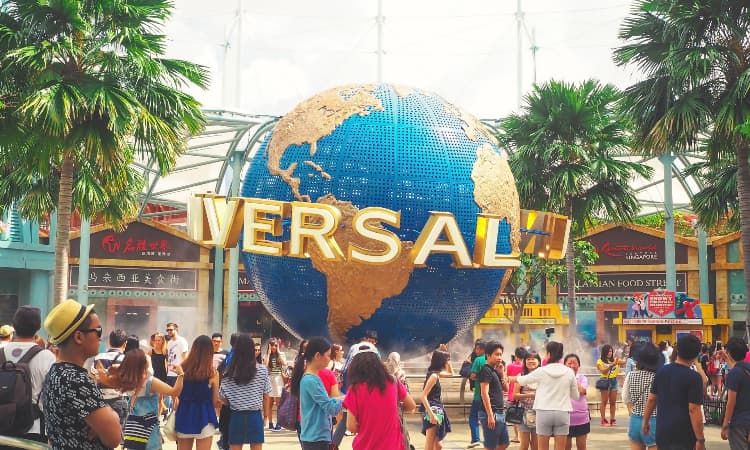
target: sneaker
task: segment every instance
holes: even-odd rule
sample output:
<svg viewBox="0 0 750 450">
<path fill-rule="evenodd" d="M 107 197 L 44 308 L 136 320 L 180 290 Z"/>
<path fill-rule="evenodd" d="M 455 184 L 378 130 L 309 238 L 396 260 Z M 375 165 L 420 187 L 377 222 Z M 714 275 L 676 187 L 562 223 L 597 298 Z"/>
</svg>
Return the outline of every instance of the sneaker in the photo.
<svg viewBox="0 0 750 450">
<path fill-rule="evenodd" d="M 478 448 L 482 446 L 481 442 L 478 441 L 470 443 L 467 447 L 467 449 L 476 448 Z"/>
<path fill-rule="evenodd" d="M 609 426 L 609 422 L 605 419 L 602 419 L 600 423 L 601 426 Z"/>
<path fill-rule="evenodd" d="M 345 432 L 345 436 L 352 436 L 355 434 L 347 430 Z"/>
<path fill-rule="evenodd" d="M 275 427 L 272 429 L 275 431 L 281 431 L 282 429 L 282 427 L 277 423 Z"/>
<path fill-rule="evenodd" d="M 276 430 L 275 429 L 274 425 L 272 424 L 274 423 L 269 423 L 268 425 L 268 429 L 272 431 Z"/>
<path fill-rule="evenodd" d="M 612 419 L 610 423 L 610 426 L 616 426 L 616 419 Z"/>
</svg>

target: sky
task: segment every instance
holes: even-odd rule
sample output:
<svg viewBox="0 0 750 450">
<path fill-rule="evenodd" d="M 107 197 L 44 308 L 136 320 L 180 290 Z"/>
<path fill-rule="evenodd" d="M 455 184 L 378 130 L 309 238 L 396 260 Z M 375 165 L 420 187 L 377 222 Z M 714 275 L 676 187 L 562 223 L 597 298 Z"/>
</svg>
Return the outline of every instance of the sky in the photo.
<svg viewBox="0 0 750 450">
<path fill-rule="evenodd" d="M 377 0 L 330 0 L 322 1 L 282 0 L 267 2 L 242 0 L 241 21 L 238 0 L 175 0 L 175 11 L 165 30 L 169 37 L 168 56 L 185 59 L 208 66 L 212 80 L 210 89 L 190 91 L 209 108 L 220 108 L 261 115 L 283 115 L 301 101 L 321 91 L 343 84 L 377 82 Z M 517 109 L 516 1 L 382 0 L 382 81 L 408 85 L 435 92 L 481 119 L 500 118 Z M 632 69 L 615 66 L 611 50 L 622 44 L 616 36 L 633 3 L 627 0 L 522 0 L 524 25 L 522 44 L 522 92 L 531 89 L 535 72 L 538 83 L 551 79 L 577 82 L 592 78 L 624 88 L 639 76 Z M 532 37 L 538 47 L 535 65 L 532 61 Z"/>
</svg>

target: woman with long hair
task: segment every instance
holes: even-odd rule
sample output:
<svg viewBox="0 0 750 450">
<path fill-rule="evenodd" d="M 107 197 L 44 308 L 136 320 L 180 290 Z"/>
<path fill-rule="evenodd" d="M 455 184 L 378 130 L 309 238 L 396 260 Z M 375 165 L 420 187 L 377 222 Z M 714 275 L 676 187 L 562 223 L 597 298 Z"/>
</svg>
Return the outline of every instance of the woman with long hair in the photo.
<svg viewBox="0 0 750 450">
<path fill-rule="evenodd" d="M 146 355 L 141 349 L 137 348 L 127 352 L 122 363 L 107 370 L 97 370 L 96 375 L 103 377 L 97 380 L 104 384 L 130 394 L 129 414 L 126 420 L 126 430 L 135 423 L 141 426 L 149 436 L 145 446 L 145 450 L 157 450 L 162 448 L 158 417 L 159 411 L 159 398 L 164 395 L 171 396 L 180 394 L 183 386 L 182 368 L 175 366 L 175 371 L 178 375 L 175 385 L 171 386 L 148 373 L 148 363 Z M 144 443 L 137 439 L 132 439 L 126 431 L 124 441 L 124 449 L 144 449 Z"/>
<path fill-rule="evenodd" d="M 194 340 L 187 357 L 182 364 L 185 379 L 182 392 L 179 397 L 179 405 L 176 411 L 175 424 L 178 450 L 187 450 L 192 449 L 194 440 L 196 450 L 209 450 L 211 446 L 213 437 L 219 425 L 216 414 L 216 409 L 220 406 L 219 395 L 219 372 L 213 368 L 213 344 L 211 338 L 206 335 L 200 335 Z"/>
<path fill-rule="evenodd" d="M 344 406 L 347 410 L 347 429 L 356 435 L 352 444 L 353 450 L 377 450 L 381 449 L 404 450 L 404 441 L 401 431 L 399 404 L 403 401 L 405 410 L 410 411 L 415 409 L 416 405 L 407 392 L 402 383 L 390 375 L 373 349 L 355 354 L 347 370 L 348 386 Z"/>
<path fill-rule="evenodd" d="M 566 450 L 571 450 L 573 438 L 575 438 L 577 450 L 586 450 L 587 435 L 590 433 L 590 415 L 586 398 L 588 383 L 586 376 L 577 372 L 580 370 L 580 358 L 575 354 L 567 354 L 564 359 L 564 364 L 574 372 L 578 390 L 580 396 L 571 400 L 571 405 L 569 433 L 566 444 Z"/>
<path fill-rule="evenodd" d="M 235 345 L 233 357 L 220 384 L 220 399 L 231 409 L 228 434 L 228 444 L 232 450 L 241 450 L 243 444 L 250 444 L 251 450 L 260 450 L 264 441 L 264 428 L 262 412 L 264 401 L 271 392 L 271 386 L 268 371 L 265 366 L 257 364 L 254 353 L 255 344 L 247 334 L 239 336 Z"/>
<path fill-rule="evenodd" d="M 338 382 L 339 388 L 341 388 L 343 381 L 343 371 L 345 360 L 343 346 L 334 343 L 332 344 L 331 357 L 331 361 L 328 366 L 327 369 L 333 372 Z"/>
<path fill-rule="evenodd" d="M 600 411 L 601 421 L 601 426 L 616 426 L 615 414 L 618 385 L 617 377 L 619 373 L 619 368 L 622 361 L 614 356 L 614 351 L 611 345 L 607 344 L 602 346 L 600 353 L 600 358 L 597 362 L 597 368 L 600 373 L 600 380 L 607 380 L 606 388 L 599 388 L 601 395 Z M 609 403 L 610 420 L 608 422 L 605 417 L 607 405 Z"/>
<path fill-rule="evenodd" d="M 271 338 L 268 344 L 268 351 L 264 361 L 267 368 L 268 368 L 271 382 L 271 392 L 265 403 L 265 415 L 268 421 L 268 429 L 272 431 L 281 431 L 281 426 L 273 423 L 273 409 L 274 403 L 278 406 L 285 383 L 283 375 L 287 364 L 285 360 L 279 351 L 279 343 L 277 339 Z"/>
<path fill-rule="evenodd" d="M 342 409 L 342 401 L 338 398 L 330 398 L 319 375 L 320 370 L 325 368 L 330 361 L 330 343 L 324 338 L 316 337 L 309 340 L 304 351 L 297 358 L 291 379 L 291 393 L 299 398 L 301 411 L 300 434 L 300 441 L 303 450 L 329 450 L 332 437 L 332 424 L 331 417 L 337 415 Z"/>
<path fill-rule="evenodd" d="M 520 450 L 528 450 L 529 446 L 533 450 L 537 450 L 537 444 L 535 420 L 531 419 L 532 415 L 535 419 L 535 413 L 533 407 L 537 385 L 534 383 L 524 386 L 514 383 L 513 399 L 517 401 L 525 408 L 526 416 L 523 423 L 519 425 L 520 439 Z M 541 366 L 541 356 L 535 351 L 528 351 L 523 359 L 522 375 L 527 375 L 537 369 Z"/>
<path fill-rule="evenodd" d="M 148 354 L 153 372 L 153 376 L 164 383 L 167 383 L 167 344 L 164 336 L 161 332 L 156 332 L 150 336 L 150 346 L 151 348 Z M 166 408 L 166 405 L 164 401 L 164 397 L 161 393 L 159 396 L 159 415 L 161 415 Z M 165 398 L 170 398 L 170 395 Z"/>
<path fill-rule="evenodd" d="M 442 390 L 439 379 L 453 376 L 449 353 L 441 349 L 433 351 L 430 364 L 427 371 L 422 393 L 422 400 L 420 410 L 424 414 L 422 422 L 422 433 L 425 437 L 425 450 L 442 450 L 442 441 L 451 430 L 451 425 L 441 401 Z"/>
<path fill-rule="evenodd" d="M 578 397 L 579 393 L 574 373 L 570 368 L 562 364 L 563 356 L 563 344 L 555 341 L 549 341 L 546 346 L 548 364 L 541 367 L 528 374 L 508 378 L 524 387 L 537 382 L 537 389 L 533 406 L 536 413 L 536 431 L 539 450 L 548 450 L 550 437 L 554 436 L 554 450 L 564 450 L 569 432 L 571 404 L 571 400 Z"/>
</svg>

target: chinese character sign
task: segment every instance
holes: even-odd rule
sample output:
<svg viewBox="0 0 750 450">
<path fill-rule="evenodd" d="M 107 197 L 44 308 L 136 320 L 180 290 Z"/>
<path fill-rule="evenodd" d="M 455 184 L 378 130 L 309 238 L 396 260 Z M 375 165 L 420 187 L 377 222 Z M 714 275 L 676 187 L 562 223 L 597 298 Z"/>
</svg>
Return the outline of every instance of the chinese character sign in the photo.
<svg viewBox="0 0 750 450">
<path fill-rule="evenodd" d="M 97 266 L 89 268 L 88 288 L 125 289 L 174 291 L 190 291 L 197 290 L 197 275 L 196 270 L 165 269 L 153 268 L 104 267 Z M 70 268 L 70 286 L 75 287 L 78 283 L 79 266 L 73 264 Z"/>
</svg>

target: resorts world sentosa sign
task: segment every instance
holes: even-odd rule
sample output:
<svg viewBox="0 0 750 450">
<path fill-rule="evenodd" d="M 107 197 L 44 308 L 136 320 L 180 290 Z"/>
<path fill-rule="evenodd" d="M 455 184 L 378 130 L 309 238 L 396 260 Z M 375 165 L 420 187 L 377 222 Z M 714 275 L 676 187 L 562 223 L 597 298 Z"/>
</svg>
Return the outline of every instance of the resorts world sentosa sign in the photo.
<svg viewBox="0 0 750 450">
<path fill-rule="evenodd" d="M 352 228 L 357 235 L 378 243 L 381 249 L 376 251 L 351 243 L 343 250 L 333 236 L 341 221 L 341 212 L 333 205 L 305 202 L 287 202 L 274 200 L 238 197 L 226 197 L 213 194 L 194 194 L 188 202 L 188 223 L 190 236 L 205 245 L 227 248 L 235 248 L 242 232 L 243 243 L 242 251 L 271 256 L 309 258 L 309 245 L 315 245 L 322 258 L 329 260 L 343 260 L 378 265 L 391 263 L 402 252 L 402 243 L 397 235 L 382 225 L 399 228 L 401 213 L 380 207 L 367 207 L 359 211 L 353 219 Z M 475 247 L 470 253 L 454 215 L 449 212 L 431 212 L 410 253 L 412 263 L 418 267 L 425 267 L 428 256 L 434 253 L 450 254 L 457 268 L 487 268 L 518 267 L 520 252 L 533 254 L 552 259 L 559 259 L 564 255 L 571 223 L 565 216 L 544 212 L 521 210 L 520 251 L 509 254 L 496 254 L 496 247 L 501 223 L 506 218 L 495 215 L 481 213 L 477 215 Z M 283 236 L 283 219 L 290 219 L 289 241 L 272 240 L 268 238 Z"/>
</svg>

